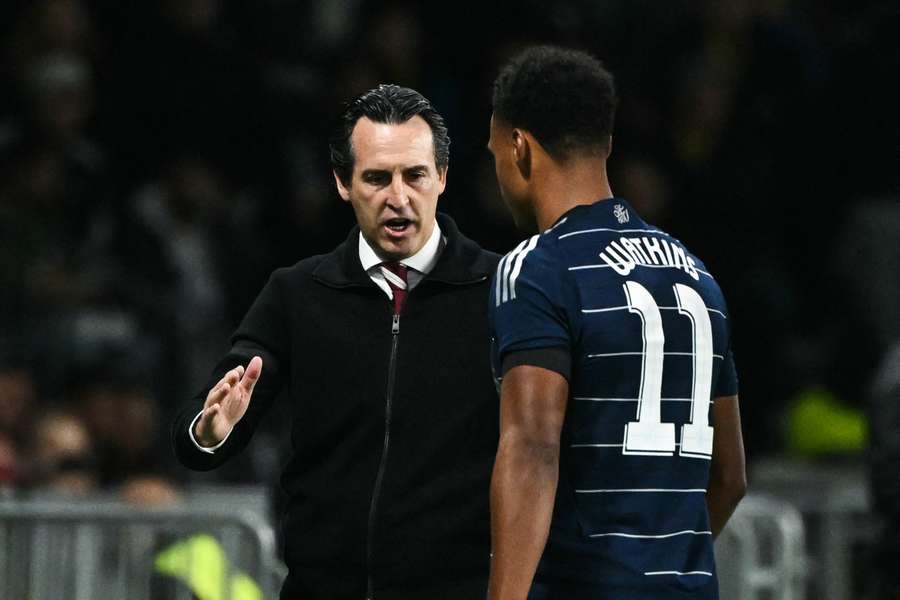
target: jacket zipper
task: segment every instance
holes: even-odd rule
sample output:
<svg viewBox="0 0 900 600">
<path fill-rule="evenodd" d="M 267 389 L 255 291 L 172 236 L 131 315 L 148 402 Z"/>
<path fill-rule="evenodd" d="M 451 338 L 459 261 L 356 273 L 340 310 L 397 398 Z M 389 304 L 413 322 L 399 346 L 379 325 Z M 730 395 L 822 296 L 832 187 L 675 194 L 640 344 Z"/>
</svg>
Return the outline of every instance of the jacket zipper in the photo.
<svg viewBox="0 0 900 600">
<path fill-rule="evenodd" d="M 385 470 L 390 440 L 390 430 L 395 379 L 397 351 L 398 347 L 400 314 L 393 314 L 391 329 L 392 337 L 385 405 L 385 410 L 383 447 L 370 504 L 367 529 L 366 551 L 367 571 L 367 581 L 366 600 L 374 600 L 372 569 L 373 538 L 378 502 Z"/>
</svg>

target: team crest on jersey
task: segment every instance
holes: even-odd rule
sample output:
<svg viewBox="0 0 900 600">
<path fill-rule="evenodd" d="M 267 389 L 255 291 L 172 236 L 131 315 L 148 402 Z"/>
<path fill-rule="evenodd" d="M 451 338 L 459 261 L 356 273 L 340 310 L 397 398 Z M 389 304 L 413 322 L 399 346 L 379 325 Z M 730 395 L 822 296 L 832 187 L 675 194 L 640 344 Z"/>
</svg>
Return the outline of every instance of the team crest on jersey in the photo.
<svg viewBox="0 0 900 600">
<path fill-rule="evenodd" d="M 627 210 L 624 206 L 620 204 L 616 204 L 613 208 L 614 214 L 619 224 L 623 224 L 629 222 L 630 218 L 629 214 Z"/>
</svg>

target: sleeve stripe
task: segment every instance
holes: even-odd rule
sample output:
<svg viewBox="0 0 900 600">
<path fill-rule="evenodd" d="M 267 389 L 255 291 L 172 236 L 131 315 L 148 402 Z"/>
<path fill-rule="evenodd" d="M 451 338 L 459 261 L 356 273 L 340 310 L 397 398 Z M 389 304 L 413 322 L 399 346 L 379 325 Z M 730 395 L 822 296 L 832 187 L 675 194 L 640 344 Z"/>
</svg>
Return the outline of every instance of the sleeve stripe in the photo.
<svg viewBox="0 0 900 600">
<path fill-rule="evenodd" d="M 510 256 L 508 254 L 502 258 L 497 267 L 495 278 L 495 305 L 499 306 L 501 302 L 501 296 L 502 274 L 505 264 Z"/>
<path fill-rule="evenodd" d="M 540 235 L 536 235 L 523 241 L 511 252 L 503 258 L 498 266 L 495 294 L 495 306 L 499 306 L 503 303 L 516 297 L 515 290 L 515 283 L 521 271 L 525 256 L 535 248 L 539 240 Z"/>
<path fill-rule="evenodd" d="M 515 283 L 521 271 L 522 266 L 526 256 L 536 247 L 539 239 L 539 235 L 534 235 L 528 242 L 528 243 L 524 250 L 516 257 L 516 261 L 510 279 L 510 299 L 514 299 L 516 297 L 515 290 Z"/>
<path fill-rule="evenodd" d="M 505 257 L 498 269 L 498 277 L 502 283 L 501 293 L 497 295 L 496 305 L 498 306 L 509 298 L 509 277 L 512 266 L 516 256 L 526 245 L 527 240 L 523 240 L 516 248 Z"/>
</svg>

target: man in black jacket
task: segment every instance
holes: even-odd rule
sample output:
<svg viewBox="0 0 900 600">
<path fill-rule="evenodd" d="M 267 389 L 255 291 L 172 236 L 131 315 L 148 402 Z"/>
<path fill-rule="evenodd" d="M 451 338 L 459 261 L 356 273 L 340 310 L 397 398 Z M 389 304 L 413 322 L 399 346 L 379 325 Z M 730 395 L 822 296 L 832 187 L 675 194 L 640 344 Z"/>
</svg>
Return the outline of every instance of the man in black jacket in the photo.
<svg viewBox="0 0 900 600">
<path fill-rule="evenodd" d="M 213 469 L 246 446 L 260 418 L 279 391 L 286 386 L 292 407 L 292 458 L 281 480 L 289 498 L 283 525 L 288 576 L 280 598 L 339 600 L 467 599 L 484 597 L 490 553 L 488 488 L 498 431 L 497 401 L 488 362 L 486 309 L 490 277 L 499 259 L 462 235 L 451 219 L 435 211 L 446 182 L 449 140 L 442 118 L 418 92 L 384 84 L 350 101 L 330 144 L 338 193 L 353 206 L 359 226 L 330 254 L 311 257 L 274 273 L 232 338 L 232 349 L 214 370 L 208 385 L 177 418 L 172 434 L 177 455 L 188 468 Z"/>
</svg>

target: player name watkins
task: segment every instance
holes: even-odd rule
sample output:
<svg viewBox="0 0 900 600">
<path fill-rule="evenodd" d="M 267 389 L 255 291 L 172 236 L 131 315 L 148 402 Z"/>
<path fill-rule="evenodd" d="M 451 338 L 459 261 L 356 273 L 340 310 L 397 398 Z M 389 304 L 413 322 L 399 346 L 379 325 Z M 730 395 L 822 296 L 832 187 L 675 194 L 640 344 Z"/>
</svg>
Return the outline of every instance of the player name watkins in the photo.
<svg viewBox="0 0 900 600">
<path fill-rule="evenodd" d="M 622 236 L 616 241 L 611 241 L 600 254 L 600 258 L 610 267 L 623 277 L 629 274 L 638 266 L 659 267 L 667 267 L 681 269 L 695 280 L 699 280 L 699 273 L 694 259 L 679 245 L 658 237 L 628 237 Z"/>
</svg>

